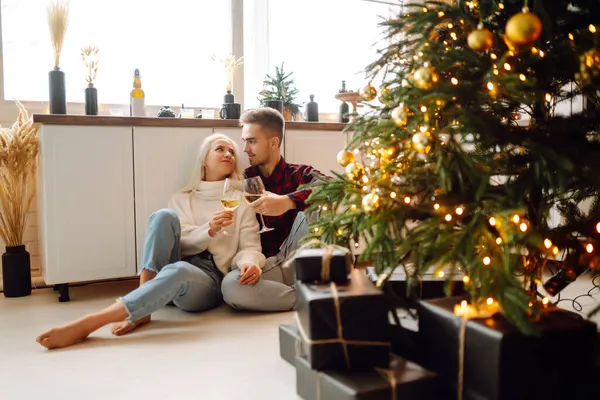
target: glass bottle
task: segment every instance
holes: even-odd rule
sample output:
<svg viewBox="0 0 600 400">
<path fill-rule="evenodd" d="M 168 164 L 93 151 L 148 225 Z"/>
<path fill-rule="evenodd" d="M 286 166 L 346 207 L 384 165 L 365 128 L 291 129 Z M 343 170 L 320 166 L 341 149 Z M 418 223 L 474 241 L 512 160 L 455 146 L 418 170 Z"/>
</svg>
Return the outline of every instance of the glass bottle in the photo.
<svg viewBox="0 0 600 400">
<path fill-rule="evenodd" d="M 136 117 L 142 117 L 146 116 L 145 109 L 145 94 L 141 87 L 141 81 L 139 69 L 136 68 L 134 72 L 134 77 L 133 88 L 130 94 L 130 115 Z"/>
</svg>

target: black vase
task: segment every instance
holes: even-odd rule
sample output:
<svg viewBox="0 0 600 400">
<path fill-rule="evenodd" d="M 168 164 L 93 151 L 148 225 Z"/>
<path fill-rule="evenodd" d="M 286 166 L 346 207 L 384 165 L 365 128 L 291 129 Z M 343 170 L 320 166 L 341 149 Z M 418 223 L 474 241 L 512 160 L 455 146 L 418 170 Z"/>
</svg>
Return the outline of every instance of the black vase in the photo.
<svg viewBox="0 0 600 400">
<path fill-rule="evenodd" d="M 276 109 L 277 110 L 281 113 L 283 113 L 283 101 L 281 100 L 268 100 L 264 101 L 264 106 L 270 108 Z"/>
<path fill-rule="evenodd" d="M 310 100 L 306 106 L 306 120 L 310 122 L 318 122 L 319 120 L 318 109 L 318 105 L 319 104 L 314 101 L 314 96 L 312 93 L 310 96 L 309 94 Z"/>
<path fill-rule="evenodd" d="M 6 251 L 2 256 L 2 270 L 4 293 L 4 297 L 23 297 L 31 294 L 31 274 L 30 255 L 26 250 L 24 245 L 18 246 L 7 246 Z"/>
<path fill-rule="evenodd" d="M 98 115 L 98 108 L 97 89 L 92 86 L 85 88 L 85 109 L 86 115 Z"/>
<path fill-rule="evenodd" d="M 65 76 L 64 72 L 57 67 L 55 69 L 49 72 L 49 96 L 50 114 L 66 114 L 66 95 Z"/>
</svg>

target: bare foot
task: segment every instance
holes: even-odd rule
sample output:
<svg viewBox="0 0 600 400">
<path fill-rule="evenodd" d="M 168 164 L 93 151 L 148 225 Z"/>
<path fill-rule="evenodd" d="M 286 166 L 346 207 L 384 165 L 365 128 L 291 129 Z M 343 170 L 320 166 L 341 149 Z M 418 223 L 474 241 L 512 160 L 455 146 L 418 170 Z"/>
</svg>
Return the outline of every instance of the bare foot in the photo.
<svg viewBox="0 0 600 400">
<path fill-rule="evenodd" d="M 121 336 L 131 332 L 137 328 L 150 322 L 151 322 L 151 317 L 152 316 L 148 315 L 131 324 L 128 319 L 126 319 L 118 323 L 113 324 L 112 329 L 112 333 L 117 336 Z"/>
<path fill-rule="evenodd" d="M 91 332 L 86 326 L 87 325 L 79 321 L 74 322 L 60 327 L 54 328 L 44 333 L 37 338 L 36 339 L 37 342 L 48 349 L 61 348 L 70 346 L 80 342 L 86 338 Z"/>
</svg>

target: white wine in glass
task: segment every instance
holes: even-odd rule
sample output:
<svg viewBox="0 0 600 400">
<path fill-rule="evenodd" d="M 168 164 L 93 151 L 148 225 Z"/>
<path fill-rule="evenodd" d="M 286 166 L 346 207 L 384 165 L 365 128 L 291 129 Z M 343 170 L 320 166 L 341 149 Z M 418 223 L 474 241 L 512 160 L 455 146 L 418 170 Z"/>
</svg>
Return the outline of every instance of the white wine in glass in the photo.
<svg viewBox="0 0 600 400">
<path fill-rule="evenodd" d="M 227 178 L 224 184 L 223 195 L 221 199 L 221 203 L 224 209 L 228 211 L 233 211 L 241 204 L 242 196 L 241 186 L 239 181 Z M 225 228 L 220 231 L 224 235 L 229 236 L 233 235 Z"/>
<path fill-rule="evenodd" d="M 251 177 L 253 178 L 248 178 L 243 181 L 243 187 L 244 197 L 249 204 L 252 203 L 262 197 L 267 195 L 264 185 L 260 177 Z M 262 227 L 259 233 L 269 232 L 275 229 L 273 228 L 266 227 L 263 216 L 259 213 L 260 218 L 262 223 Z"/>
</svg>

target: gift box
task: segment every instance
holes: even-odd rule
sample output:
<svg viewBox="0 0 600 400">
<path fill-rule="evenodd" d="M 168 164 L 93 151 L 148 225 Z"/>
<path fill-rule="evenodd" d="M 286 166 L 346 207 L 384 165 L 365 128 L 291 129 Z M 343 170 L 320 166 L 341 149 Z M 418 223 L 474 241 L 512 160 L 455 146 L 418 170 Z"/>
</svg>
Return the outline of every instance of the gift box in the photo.
<svg viewBox="0 0 600 400">
<path fill-rule="evenodd" d="M 430 299 L 446 297 L 445 287 L 447 283 L 447 277 L 443 277 L 437 276 L 432 273 L 424 274 L 419 280 L 415 280 L 409 292 L 408 287 L 408 279 L 403 268 L 399 267 L 394 270 L 391 275 L 385 283 L 386 289 L 392 291 L 395 295 L 400 297 L 409 306 L 416 307 L 416 299 Z M 466 292 L 461 276 L 452 277 L 450 288 L 450 295 L 455 296 L 464 295 Z M 375 268 L 370 266 L 365 268 L 369 277 L 374 283 L 380 278 L 375 272 Z"/>
<path fill-rule="evenodd" d="M 370 400 L 388 400 L 393 399 L 404 400 L 417 399 L 421 400 L 440 399 L 437 392 L 438 388 L 436 375 L 418 365 L 396 356 L 392 355 L 389 366 L 384 369 L 380 369 L 368 371 L 316 371 L 311 369 L 309 361 L 303 357 L 296 357 L 297 395 L 306 400 L 349 400 L 353 399 Z"/>
<path fill-rule="evenodd" d="M 348 285 L 324 284 L 296 284 L 297 300 L 297 311 L 296 316 L 305 352 L 313 369 L 363 369 L 375 366 L 385 367 L 389 364 L 390 342 L 390 329 L 388 321 L 388 306 L 382 292 L 372 284 L 362 270 L 352 270 Z"/>
<path fill-rule="evenodd" d="M 295 324 L 283 324 L 279 326 L 279 334 L 280 354 L 281 358 L 290 364 L 295 366 L 295 359 L 297 355 L 302 355 L 301 350 L 300 334 L 298 328 Z"/>
<path fill-rule="evenodd" d="M 397 321 L 390 317 L 390 332 L 392 351 L 395 354 L 403 358 L 420 364 L 420 354 L 418 346 L 419 342 L 418 335 L 418 320 L 413 318 L 409 313 L 408 310 L 400 309 L 395 311 L 399 321 Z M 416 314 L 416 310 L 410 309 L 412 313 Z"/>
<path fill-rule="evenodd" d="M 513 400 L 518 399 L 579 399 L 590 398 L 587 393 L 594 364 L 596 325 L 569 311 L 553 309 L 543 313 L 541 318 L 535 323 L 541 333 L 539 336 L 524 336 L 499 313 L 491 317 L 466 321 L 464 336 L 460 332 L 464 320 L 453 312 L 454 306 L 463 299 L 454 297 L 419 302 L 419 339 L 420 359 L 423 366 L 439 374 L 445 393 L 443 398 L 456 398 L 461 386 L 463 399 Z M 458 367 L 460 353 L 463 357 L 462 369 Z M 462 375 L 462 386 L 459 381 L 459 371 Z"/>
<path fill-rule="evenodd" d="M 351 254 L 345 249 L 337 247 L 328 247 L 324 248 L 308 248 L 300 249 L 295 255 L 293 259 L 296 276 L 297 280 L 304 283 L 324 283 L 333 282 L 341 284 L 347 283 L 349 274 L 352 267 L 352 261 Z"/>
</svg>

